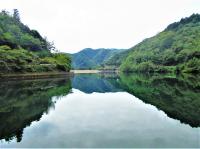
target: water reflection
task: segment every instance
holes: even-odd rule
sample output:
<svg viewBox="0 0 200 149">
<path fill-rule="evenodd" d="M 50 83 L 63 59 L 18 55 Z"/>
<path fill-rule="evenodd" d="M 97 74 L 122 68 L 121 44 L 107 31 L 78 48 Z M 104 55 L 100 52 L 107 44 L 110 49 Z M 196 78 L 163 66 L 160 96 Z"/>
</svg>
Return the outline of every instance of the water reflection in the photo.
<svg viewBox="0 0 200 149">
<path fill-rule="evenodd" d="M 72 79 L 72 84 L 73 88 L 78 89 L 84 92 L 89 94 L 90 93 L 97 92 L 101 93 L 112 92 L 118 92 L 123 90 L 116 84 L 119 77 L 116 73 L 109 73 L 103 74 L 103 73 L 101 74 L 79 74 L 75 75 Z"/>
<path fill-rule="evenodd" d="M 6 139 L 4 140 L 9 141 L 16 137 L 17 142 L 21 141 L 23 133 L 23 129 L 28 126 L 34 121 L 39 121 L 43 114 L 48 112 L 50 108 L 54 107 L 55 101 L 57 100 L 52 101 L 52 97 L 56 96 L 57 99 L 68 94 L 71 88 L 69 79 L 52 79 L 54 80 L 47 79 L 39 80 L 15 81 L 1 82 L 0 85 L 0 124 L 0 139 Z"/>
<path fill-rule="evenodd" d="M 159 109 L 164 111 L 169 117 L 180 120 L 182 122 L 188 124 L 193 127 L 200 127 L 200 116 L 199 118 L 200 112 L 200 77 L 198 76 L 187 75 L 183 76 L 164 75 L 156 74 L 153 75 L 135 74 L 130 75 L 122 74 L 120 76 L 120 83 L 125 90 L 130 93 L 147 103 L 149 103 L 155 106 Z"/>
<path fill-rule="evenodd" d="M 71 77 L 72 89 L 69 79 L 62 79 L 26 81 L 5 82 L 0 84 L 0 140 L 6 140 L 0 144 L 1 147 L 200 147 L 199 129 L 200 123 L 200 97 L 200 77 L 188 75 L 181 76 L 154 74 L 82 74 Z M 17 138 L 17 142 L 12 138 Z M 53 110 L 49 109 L 56 108 Z"/>
<path fill-rule="evenodd" d="M 101 93 L 125 91 L 130 93 L 146 103 L 156 106 L 158 109 L 162 110 L 170 117 L 179 120 L 183 123 L 188 124 L 193 127 L 199 127 L 200 125 L 200 77 L 191 75 L 182 75 L 178 76 L 171 74 L 140 74 L 136 73 L 132 74 L 126 74 L 120 73 L 122 74 L 87 74 L 75 75 L 72 80 L 72 87 L 78 89 L 85 93 L 90 93 L 97 92 Z"/>
</svg>

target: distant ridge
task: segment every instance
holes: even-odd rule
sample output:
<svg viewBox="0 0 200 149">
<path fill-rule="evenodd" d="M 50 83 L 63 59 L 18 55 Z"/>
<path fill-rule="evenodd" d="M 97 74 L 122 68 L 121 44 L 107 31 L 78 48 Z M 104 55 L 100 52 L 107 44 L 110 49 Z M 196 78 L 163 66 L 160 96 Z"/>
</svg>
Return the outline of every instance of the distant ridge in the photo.
<svg viewBox="0 0 200 149">
<path fill-rule="evenodd" d="M 100 48 L 98 49 L 86 48 L 82 50 L 81 51 L 74 54 L 71 54 L 72 62 L 72 68 L 75 69 L 94 69 L 102 67 L 106 61 L 114 55 L 120 52 L 124 51 L 124 49 L 110 49 Z"/>
</svg>

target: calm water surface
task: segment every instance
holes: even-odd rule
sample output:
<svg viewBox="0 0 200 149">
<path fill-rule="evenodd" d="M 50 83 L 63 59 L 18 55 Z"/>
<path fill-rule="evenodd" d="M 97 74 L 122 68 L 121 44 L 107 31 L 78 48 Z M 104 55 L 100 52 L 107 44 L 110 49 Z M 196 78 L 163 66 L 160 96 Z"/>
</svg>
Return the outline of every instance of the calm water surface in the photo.
<svg viewBox="0 0 200 149">
<path fill-rule="evenodd" d="M 114 74 L 83 74 L 76 75 L 70 79 L 65 78 L 51 79 L 1 82 L 0 87 L 0 147 L 155 147 L 183 147 L 187 148 L 200 147 L 200 78 L 196 76 L 147 75 L 135 74 L 128 75 L 122 74 L 118 75 Z"/>
</svg>

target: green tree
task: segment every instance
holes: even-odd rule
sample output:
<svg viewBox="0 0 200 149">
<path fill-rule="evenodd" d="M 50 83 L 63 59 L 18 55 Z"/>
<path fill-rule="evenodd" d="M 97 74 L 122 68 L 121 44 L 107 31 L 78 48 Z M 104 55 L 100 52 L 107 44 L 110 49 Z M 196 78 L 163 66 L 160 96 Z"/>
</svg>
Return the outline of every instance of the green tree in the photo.
<svg viewBox="0 0 200 149">
<path fill-rule="evenodd" d="M 13 9 L 13 17 L 16 21 L 20 22 L 20 17 L 18 9 Z"/>
</svg>

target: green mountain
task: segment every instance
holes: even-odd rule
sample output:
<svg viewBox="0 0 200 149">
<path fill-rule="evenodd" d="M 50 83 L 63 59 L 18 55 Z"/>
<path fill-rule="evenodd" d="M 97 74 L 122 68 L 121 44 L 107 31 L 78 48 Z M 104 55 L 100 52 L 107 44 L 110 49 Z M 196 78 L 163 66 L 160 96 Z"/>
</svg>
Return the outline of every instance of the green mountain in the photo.
<svg viewBox="0 0 200 149">
<path fill-rule="evenodd" d="M 60 53 L 53 54 L 52 51 L 56 50 L 53 43 L 47 41 L 47 39 L 42 37 L 38 31 L 32 30 L 21 22 L 18 10 L 14 8 L 14 13 L 12 14 L 4 10 L 0 14 L 0 73 L 15 73 L 36 72 L 59 71 L 70 71 L 70 58 L 64 54 Z"/>
<path fill-rule="evenodd" d="M 178 73 L 180 72 L 195 73 L 200 72 L 200 14 L 194 14 L 189 17 L 182 19 L 178 22 L 169 25 L 166 29 L 155 36 L 150 38 L 146 39 L 132 48 L 131 48 L 127 58 L 121 63 L 120 69 L 125 72 L 132 72 L 136 71 L 143 72 L 174 72 Z"/>
<path fill-rule="evenodd" d="M 124 51 L 119 51 L 119 52 L 114 54 L 110 57 L 104 62 L 104 67 L 113 68 L 117 67 L 118 68 L 122 63 L 124 59 L 125 61 L 125 59 L 128 55 L 130 51 L 131 50 L 122 50 Z"/>
<path fill-rule="evenodd" d="M 79 52 L 74 54 L 71 54 L 72 60 L 72 67 L 75 69 L 93 69 L 97 68 L 102 67 L 105 65 L 106 61 L 114 55 L 125 50 L 121 49 L 106 49 L 100 48 L 102 49 L 96 49 L 86 48 Z"/>
</svg>

